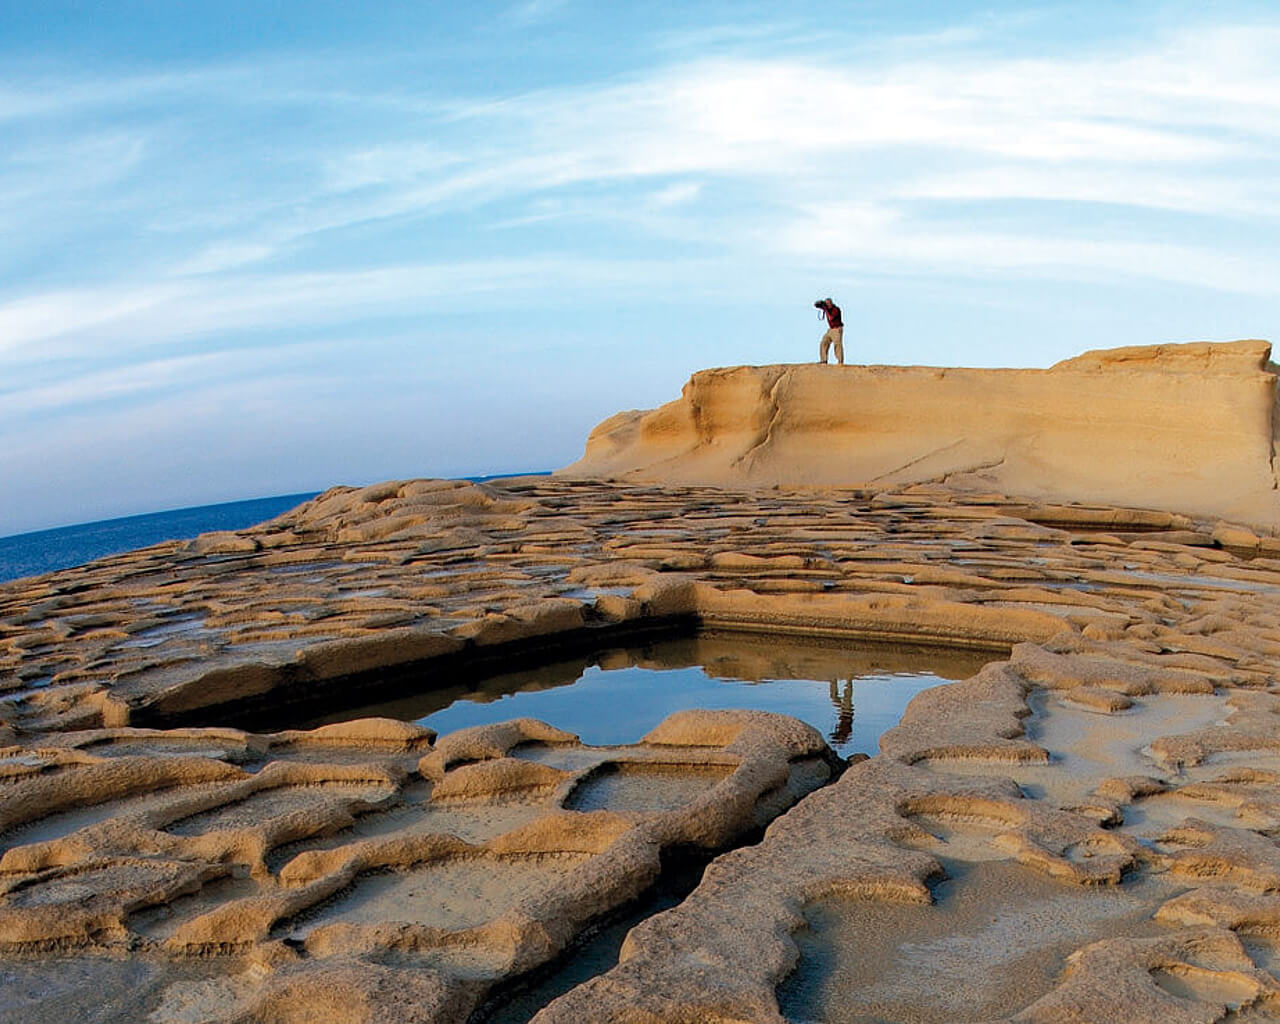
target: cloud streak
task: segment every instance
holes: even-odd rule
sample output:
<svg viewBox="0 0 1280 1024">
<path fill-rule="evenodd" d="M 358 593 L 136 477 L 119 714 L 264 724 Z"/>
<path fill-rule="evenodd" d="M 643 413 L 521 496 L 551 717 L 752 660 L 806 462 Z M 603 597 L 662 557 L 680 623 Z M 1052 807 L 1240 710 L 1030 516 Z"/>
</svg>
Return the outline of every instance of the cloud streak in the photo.
<svg viewBox="0 0 1280 1024">
<path fill-rule="evenodd" d="M 1120 60 L 1110 54 L 996 61 L 969 55 L 950 41 L 940 60 L 914 54 L 895 64 L 845 67 L 830 59 L 700 59 L 611 83 L 434 106 L 417 141 L 372 116 L 374 145 L 304 142 L 288 156 L 295 173 L 275 189 L 279 200 L 264 205 L 265 194 L 215 201 L 203 212 L 220 231 L 177 230 L 189 251 L 151 274 L 218 274 L 315 245 L 339 231 L 467 214 L 477 223 L 517 223 L 510 211 L 490 215 L 491 208 L 589 188 L 642 188 L 655 197 L 682 195 L 685 220 L 708 243 L 724 236 L 725 216 L 689 200 L 714 194 L 707 182 L 731 182 L 748 191 L 765 221 L 824 200 L 840 201 L 841 179 L 865 201 L 891 206 L 897 219 L 923 226 L 931 211 L 916 208 L 921 200 L 1083 202 L 1235 217 L 1280 215 L 1274 151 L 1280 127 L 1280 73 L 1265 57 L 1280 46 L 1280 27 L 1188 32 Z M 164 126 L 143 121 L 130 127 L 127 156 L 92 160 L 119 175 L 175 184 L 179 208 L 198 207 L 181 189 L 182 163 L 165 163 Z M 236 72 L 151 76 L 104 90 L 108 98 L 144 95 L 175 99 L 208 89 L 238 95 L 249 86 Z M 377 88 L 343 101 L 374 113 L 387 95 Z M 258 102 L 289 106 L 296 90 L 268 88 Z M 243 158 L 257 162 L 270 138 L 248 139 Z M 17 191 L 39 206 L 30 179 Z M 86 162 L 63 152 L 62 165 Z M 63 90 L 75 98 L 94 90 Z"/>
<path fill-rule="evenodd" d="M 537 354 L 527 336 L 589 338 L 598 317 L 628 363 L 591 371 L 640 382 L 639 360 L 687 359 L 671 323 L 679 310 L 785 303 L 810 283 L 897 276 L 925 287 L 979 282 L 1006 301 L 1035 287 L 1131 288 L 1182 302 L 1264 304 L 1280 297 L 1280 262 L 1273 241 L 1280 202 L 1280 19 L 1242 25 L 1201 21 L 1144 40 L 1088 40 L 1027 56 L 1001 50 L 981 21 L 890 37 L 843 36 L 799 23 L 737 27 L 711 23 L 653 33 L 616 67 L 589 75 L 510 76 L 486 94 L 415 69 L 412 55 L 341 52 L 328 64 L 288 55 L 106 76 L 46 66 L 0 72 L 0 122 L 10 139 L 0 164 L 0 443 L 14 443 L 24 420 L 135 406 L 201 381 L 219 388 L 249 367 L 372 388 L 374 380 L 351 353 L 391 331 L 414 334 L 429 355 L 471 333 L 491 359 L 526 360 L 524 379 L 561 372 L 565 356 Z M 492 38 L 571 28 L 582 6 L 539 0 L 508 7 Z M 455 365 L 440 357 L 436 402 L 466 404 Z M 986 321 L 942 310 L 940 323 L 986 337 Z M 507 415 L 514 425 L 530 412 L 514 394 Z M 591 360 L 596 342 L 577 340 L 579 358 Z"/>
<path fill-rule="evenodd" d="M 633 260 L 597 261 L 582 259 L 540 258 L 459 263 L 406 265 L 337 272 L 236 276 L 211 274 L 197 279 L 156 283 L 139 282 L 44 294 L 0 305 L 0 366 L 18 367 L 91 354 L 104 339 L 111 339 L 115 355 L 227 332 L 347 324 L 372 316 L 473 308 L 478 299 L 502 295 L 508 302 L 528 295 L 558 297 L 553 290 L 578 291 L 603 287 L 644 288 L 670 279 L 672 271 L 666 262 Z"/>
</svg>

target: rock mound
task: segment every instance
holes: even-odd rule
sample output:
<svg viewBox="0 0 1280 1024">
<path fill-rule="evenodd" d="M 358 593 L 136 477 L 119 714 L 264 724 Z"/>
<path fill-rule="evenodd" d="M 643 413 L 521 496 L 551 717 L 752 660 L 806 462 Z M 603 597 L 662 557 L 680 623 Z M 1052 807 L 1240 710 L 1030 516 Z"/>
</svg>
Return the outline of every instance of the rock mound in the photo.
<svg viewBox="0 0 1280 1024">
<path fill-rule="evenodd" d="M 1280 525 L 1280 506 L 1274 462 L 1277 369 L 1264 340 L 1120 348 L 1092 351 L 1044 370 L 793 364 L 709 369 L 692 375 L 679 399 L 654 410 L 621 412 L 594 428 L 582 459 L 558 472 L 563 476 L 735 486 L 791 485 L 880 487 L 939 481 L 955 489 L 993 491 L 1051 501 L 1097 501 L 1221 517 L 1271 528 Z"/>
</svg>

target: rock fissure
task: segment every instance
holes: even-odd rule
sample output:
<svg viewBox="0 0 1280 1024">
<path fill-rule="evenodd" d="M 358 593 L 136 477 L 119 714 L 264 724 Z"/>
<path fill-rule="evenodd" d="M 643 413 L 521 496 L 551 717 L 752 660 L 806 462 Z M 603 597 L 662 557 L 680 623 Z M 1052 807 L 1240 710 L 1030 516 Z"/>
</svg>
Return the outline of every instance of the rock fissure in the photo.
<svg viewBox="0 0 1280 1024">
<path fill-rule="evenodd" d="M 766 422 L 763 430 L 744 452 L 733 460 L 733 465 L 737 466 L 756 456 L 765 449 L 771 439 L 778 420 L 782 413 L 782 405 L 778 397 L 778 391 L 788 379 L 789 371 L 781 368 L 775 379 L 767 387 L 765 401 L 767 409 Z"/>
<path fill-rule="evenodd" d="M 868 484 L 874 484 L 888 480 L 898 474 L 940 454 L 944 454 L 966 443 L 967 438 L 962 437 L 954 441 L 942 445 L 891 469 L 868 481 Z"/>
<path fill-rule="evenodd" d="M 940 478 L 939 482 L 945 486 L 949 485 L 955 477 L 987 470 L 999 469 L 1007 463 L 1007 457 L 1002 456 L 996 459 L 980 462 L 950 470 Z"/>
</svg>

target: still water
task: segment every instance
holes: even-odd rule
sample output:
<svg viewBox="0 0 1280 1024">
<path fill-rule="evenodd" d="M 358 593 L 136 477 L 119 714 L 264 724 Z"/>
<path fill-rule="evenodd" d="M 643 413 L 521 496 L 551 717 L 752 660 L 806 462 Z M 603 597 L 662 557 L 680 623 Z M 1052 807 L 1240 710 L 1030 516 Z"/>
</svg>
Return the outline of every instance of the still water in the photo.
<svg viewBox="0 0 1280 1024">
<path fill-rule="evenodd" d="M 597 745 L 635 742 L 672 712 L 689 708 L 766 710 L 794 716 L 816 727 L 840 756 L 877 753 L 880 734 L 897 723 L 907 703 L 921 690 L 976 673 L 993 654 L 761 638 L 753 636 L 706 633 L 601 651 L 588 656 L 467 682 L 430 681 L 422 692 L 325 716 L 306 725 L 376 715 L 420 722 L 442 734 L 466 727 L 526 716 L 537 718 L 579 735 L 584 742 Z"/>
<path fill-rule="evenodd" d="M 522 715 L 542 718 L 599 745 L 636 740 L 670 713 L 683 708 L 752 708 L 790 714 L 816 727 L 841 756 L 877 753 L 880 734 L 897 723 L 908 701 L 921 690 L 975 674 L 994 654 L 707 633 L 610 650 L 529 671 L 493 677 L 474 685 L 360 709 L 358 714 L 384 714 L 417 720 L 441 732 Z M 657 885 L 636 904 L 580 941 L 551 969 L 498 996 L 476 1019 L 489 1024 L 524 1024 L 553 999 L 617 964 L 624 937 L 639 922 L 682 901 L 701 879 L 702 862 L 668 867 Z"/>
</svg>

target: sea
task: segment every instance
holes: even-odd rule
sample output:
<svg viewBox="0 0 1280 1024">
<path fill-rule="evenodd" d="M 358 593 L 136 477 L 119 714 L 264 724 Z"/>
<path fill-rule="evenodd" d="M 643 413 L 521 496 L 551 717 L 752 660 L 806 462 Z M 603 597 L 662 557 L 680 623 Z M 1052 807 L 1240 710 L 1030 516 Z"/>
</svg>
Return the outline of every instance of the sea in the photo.
<svg viewBox="0 0 1280 1024">
<path fill-rule="evenodd" d="M 62 527 L 0 538 L 0 582 L 76 566 L 108 555 L 121 553 L 165 541 L 190 539 L 204 532 L 242 529 L 272 518 L 315 496 L 317 491 L 163 511 Z"/>
<path fill-rule="evenodd" d="M 268 520 L 316 496 L 319 492 L 306 492 L 178 509 L 61 527 L 0 538 L 0 583 L 84 564 L 95 559 L 171 540 L 187 540 L 206 532 L 243 529 Z M 547 469 L 461 477 L 457 479 L 480 482 L 515 476 L 543 476 L 551 474 Z"/>
</svg>

